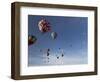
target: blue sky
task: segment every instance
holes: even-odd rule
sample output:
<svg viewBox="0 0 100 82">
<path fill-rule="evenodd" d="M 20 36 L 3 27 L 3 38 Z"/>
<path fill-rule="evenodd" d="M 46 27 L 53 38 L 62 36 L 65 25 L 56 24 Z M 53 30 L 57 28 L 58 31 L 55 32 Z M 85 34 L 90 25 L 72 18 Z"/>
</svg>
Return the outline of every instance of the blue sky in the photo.
<svg viewBox="0 0 100 82">
<path fill-rule="evenodd" d="M 53 65 L 71 65 L 82 64 L 86 64 L 87 62 L 88 57 L 87 52 L 87 32 L 88 32 L 87 28 L 87 24 L 88 20 L 87 17 L 72 17 L 54 16 L 48 16 L 28 15 L 28 34 L 30 35 L 34 35 L 37 39 L 36 43 L 28 47 L 28 65 L 31 66 L 36 66 Z M 39 31 L 38 22 L 43 18 L 50 22 L 51 27 L 51 31 L 46 33 L 41 33 L 40 29 Z M 54 40 L 52 39 L 51 34 L 52 32 L 56 32 L 57 34 L 57 38 Z M 51 56 L 47 57 L 46 52 L 49 47 L 50 51 L 50 55 Z M 61 57 L 62 52 L 64 53 L 64 57 Z M 56 58 L 59 57 L 59 59 Z M 59 49 L 60 47 L 60 51 Z M 41 53 L 40 51 L 41 49 Z"/>
</svg>

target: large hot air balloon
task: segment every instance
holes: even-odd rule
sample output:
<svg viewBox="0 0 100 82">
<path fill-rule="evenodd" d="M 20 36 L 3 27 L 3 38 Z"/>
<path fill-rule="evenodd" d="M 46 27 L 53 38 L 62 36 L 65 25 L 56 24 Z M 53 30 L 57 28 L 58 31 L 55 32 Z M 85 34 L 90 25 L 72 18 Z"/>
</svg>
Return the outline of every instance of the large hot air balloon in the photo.
<svg viewBox="0 0 100 82">
<path fill-rule="evenodd" d="M 56 40 L 57 34 L 56 32 L 52 32 L 51 35 L 51 36 L 54 40 L 55 38 Z"/>
<path fill-rule="evenodd" d="M 28 38 L 28 45 L 31 45 L 35 43 L 37 39 L 35 36 L 31 35 L 29 35 Z"/>
<path fill-rule="evenodd" d="M 46 32 L 50 31 L 50 24 L 47 20 L 43 19 L 39 21 L 38 26 L 40 31 L 45 33 Z"/>
</svg>

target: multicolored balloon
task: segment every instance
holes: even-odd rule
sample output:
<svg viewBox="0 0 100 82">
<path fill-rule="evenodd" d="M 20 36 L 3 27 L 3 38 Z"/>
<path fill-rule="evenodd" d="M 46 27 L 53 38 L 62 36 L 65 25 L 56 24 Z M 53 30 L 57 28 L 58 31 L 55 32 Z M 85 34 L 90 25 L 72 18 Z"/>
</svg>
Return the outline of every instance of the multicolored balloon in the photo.
<svg viewBox="0 0 100 82">
<path fill-rule="evenodd" d="M 39 21 L 38 24 L 39 30 L 44 33 L 47 32 L 48 32 L 52 29 L 50 29 L 50 23 L 45 19 L 43 19 Z"/>
<path fill-rule="evenodd" d="M 30 45 L 34 44 L 37 40 L 37 38 L 35 36 L 31 35 L 29 35 L 28 38 L 28 45 Z"/>
</svg>

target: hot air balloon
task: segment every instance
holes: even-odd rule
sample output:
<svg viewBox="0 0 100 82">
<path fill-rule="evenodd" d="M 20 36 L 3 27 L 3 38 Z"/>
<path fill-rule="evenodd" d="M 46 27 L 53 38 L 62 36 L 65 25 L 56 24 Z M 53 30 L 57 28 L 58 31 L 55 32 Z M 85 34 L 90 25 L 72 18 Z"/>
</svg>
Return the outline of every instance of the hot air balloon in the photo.
<svg viewBox="0 0 100 82">
<path fill-rule="evenodd" d="M 47 49 L 48 53 L 50 50 L 51 49 Z"/>
<path fill-rule="evenodd" d="M 48 57 L 50 55 L 48 51 L 47 54 Z"/>
<path fill-rule="evenodd" d="M 50 54 L 49 51 L 50 53 L 50 49 L 47 49 L 47 56 L 51 55 Z"/>
<path fill-rule="evenodd" d="M 55 38 L 56 40 L 57 34 L 56 32 L 52 32 L 51 35 L 51 36 L 54 40 Z"/>
<path fill-rule="evenodd" d="M 35 43 L 37 39 L 35 36 L 31 35 L 29 35 L 28 38 L 28 45 L 31 45 Z"/>
<path fill-rule="evenodd" d="M 62 54 L 62 58 L 64 55 L 65 54 Z"/>
<path fill-rule="evenodd" d="M 38 24 L 39 30 L 44 33 L 47 32 L 51 31 L 50 30 L 50 23 L 45 19 L 43 19 L 39 21 Z"/>
<path fill-rule="evenodd" d="M 59 57 L 56 58 L 59 59 Z"/>
</svg>

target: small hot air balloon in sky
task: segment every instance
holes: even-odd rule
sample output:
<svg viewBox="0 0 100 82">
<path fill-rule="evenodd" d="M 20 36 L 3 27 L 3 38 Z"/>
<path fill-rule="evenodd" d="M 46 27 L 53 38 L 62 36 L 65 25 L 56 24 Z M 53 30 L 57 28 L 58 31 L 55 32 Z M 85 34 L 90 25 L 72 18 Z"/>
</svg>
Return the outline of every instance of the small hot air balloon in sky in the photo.
<svg viewBox="0 0 100 82">
<path fill-rule="evenodd" d="M 37 39 L 35 36 L 31 35 L 29 35 L 28 38 L 28 45 L 31 45 L 35 43 Z"/>
<path fill-rule="evenodd" d="M 62 54 L 62 58 L 64 55 L 65 54 Z"/>
<path fill-rule="evenodd" d="M 57 34 L 56 32 L 52 32 L 51 35 L 51 36 L 54 40 L 55 38 L 56 40 Z"/>
<path fill-rule="evenodd" d="M 50 55 L 48 51 L 47 54 L 48 57 Z"/>
<path fill-rule="evenodd" d="M 47 56 L 51 55 L 50 54 L 49 51 L 50 53 L 50 49 L 47 49 Z"/>
<path fill-rule="evenodd" d="M 48 53 L 50 50 L 51 49 L 47 49 Z"/>
<path fill-rule="evenodd" d="M 43 19 L 39 21 L 38 24 L 39 30 L 44 33 L 47 32 L 51 31 L 50 30 L 50 23 L 45 19 Z"/>
<path fill-rule="evenodd" d="M 59 59 L 59 57 L 56 58 Z"/>
</svg>

